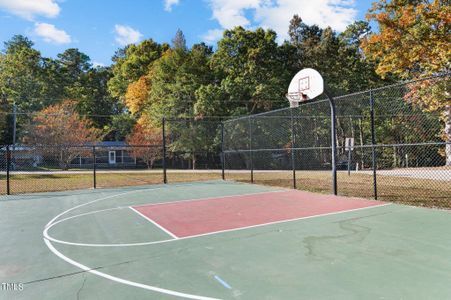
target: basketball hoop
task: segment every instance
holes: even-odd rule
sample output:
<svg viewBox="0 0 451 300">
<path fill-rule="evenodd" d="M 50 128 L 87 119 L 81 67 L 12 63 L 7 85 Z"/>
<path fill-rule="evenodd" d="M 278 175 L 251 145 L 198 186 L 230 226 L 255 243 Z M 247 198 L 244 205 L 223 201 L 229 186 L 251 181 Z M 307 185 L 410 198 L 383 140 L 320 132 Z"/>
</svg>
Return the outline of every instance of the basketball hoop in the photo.
<svg viewBox="0 0 451 300">
<path fill-rule="evenodd" d="M 308 68 L 300 71 L 294 76 L 290 83 L 286 97 L 290 103 L 290 108 L 298 107 L 300 102 L 310 101 L 324 93 L 327 97 L 330 105 L 331 133 L 331 147 L 332 153 L 331 157 L 332 175 L 332 183 L 334 195 L 337 195 L 337 170 L 336 159 L 337 155 L 336 138 L 336 109 L 334 99 L 324 88 L 324 82 L 320 73 L 314 69 Z M 291 112 L 292 132 L 294 132 L 293 117 L 293 110 Z M 292 172 L 296 172 L 294 168 Z"/>
<path fill-rule="evenodd" d="M 307 68 L 298 72 L 293 78 L 289 86 L 288 91 L 286 97 L 290 103 L 290 107 L 294 108 L 299 106 L 299 102 L 304 102 L 312 99 L 322 94 L 324 89 L 324 84 L 323 79 L 319 72 L 313 69 Z"/>
</svg>

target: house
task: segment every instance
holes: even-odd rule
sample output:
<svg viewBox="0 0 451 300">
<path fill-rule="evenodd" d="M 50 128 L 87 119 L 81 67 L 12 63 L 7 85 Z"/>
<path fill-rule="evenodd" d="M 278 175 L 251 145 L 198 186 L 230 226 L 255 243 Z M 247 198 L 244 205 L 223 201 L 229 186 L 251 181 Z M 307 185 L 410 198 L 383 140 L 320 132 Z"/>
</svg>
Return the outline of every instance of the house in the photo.
<svg viewBox="0 0 451 300">
<path fill-rule="evenodd" d="M 103 141 L 95 144 L 95 145 L 96 165 L 99 168 L 141 168 L 146 167 L 145 163 L 132 155 L 133 151 L 133 147 L 129 146 L 123 141 Z M 92 152 L 82 154 L 72 160 L 70 166 L 72 168 L 92 168 L 93 156 Z"/>
<path fill-rule="evenodd" d="M 24 170 L 36 168 L 40 164 L 43 162 L 43 156 L 41 152 L 36 149 L 37 148 L 22 145 L 18 145 L 12 146 L 11 144 L 10 148 L 10 170 Z M 7 155 L 6 148 L 2 148 L 2 153 L 0 161 L 0 165 L 2 165 L 2 169 L 5 168 L 6 170 L 7 159 Z"/>
</svg>

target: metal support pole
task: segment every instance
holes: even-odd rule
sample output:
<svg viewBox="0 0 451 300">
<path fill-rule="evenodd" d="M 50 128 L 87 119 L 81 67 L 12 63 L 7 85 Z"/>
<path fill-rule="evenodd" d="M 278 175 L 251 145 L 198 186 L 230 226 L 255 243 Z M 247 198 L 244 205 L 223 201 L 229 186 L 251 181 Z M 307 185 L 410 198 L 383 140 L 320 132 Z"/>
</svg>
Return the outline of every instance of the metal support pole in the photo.
<svg viewBox="0 0 451 300">
<path fill-rule="evenodd" d="M 251 177 L 251 183 L 254 183 L 253 161 L 252 144 L 252 126 L 251 117 L 249 117 L 249 151 L 250 159 Z"/>
<path fill-rule="evenodd" d="M 163 171 L 163 183 L 166 184 L 167 184 L 167 175 L 166 156 L 166 119 L 167 118 L 163 117 L 162 122 L 162 137 L 163 157 L 162 161 Z"/>
<path fill-rule="evenodd" d="M 295 145 L 296 139 L 294 123 L 293 114 L 293 109 L 296 109 L 294 108 L 290 108 L 291 126 L 291 150 L 292 168 L 293 188 L 294 189 L 296 189 L 296 162 L 295 158 L 296 158 L 294 149 L 296 144 Z"/>
<path fill-rule="evenodd" d="M 377 161 L 375 145 L 376 144 L 375 131 L 375 118 L 374 105 L 374 101 L 372 91 L 370 91 L 370 107 L 371 129 L 371 138 L 372 148 L 371 146 L 372 152 L 372 158 L 373 180 L 373 190 L 374 198 L 376 201 L 378 197 L 377 192 Z"/>
<path fill-rule="evenodd" d="M 96 147 L 94 146 L 92 147 L 93 159 L 93 186 L 95 190 L 96 188 Z"/>
<path fill-rule="evenodd" d="M 6 179 L 7 177 L 6 185 L 7 195 L 10 195 L 10 174 L 11 158 L 11 154 L 10 149 L 8 144 L 6 147 Z"/>
<path fill-rule="evenodd" d="M 332 171 L 332 190 L 334 195 L 337 195 L 337 180 L 336 159 L 337 154 L 336 143 L 336 111 L 335 102 L 332 96 L 325 90 L 324 91 L 324 92 L 328 98 L 330 104 L 331 114 L 331 141 L 332 153 L 331 157 Z"/>
<path fill-rule="evenodd" d="M 225 161 L 224 144 L 224 124 L 225 123 L 221 122 L 221 154 L 222 172 L 222 180 L 225 180 Z"/>
</svg>

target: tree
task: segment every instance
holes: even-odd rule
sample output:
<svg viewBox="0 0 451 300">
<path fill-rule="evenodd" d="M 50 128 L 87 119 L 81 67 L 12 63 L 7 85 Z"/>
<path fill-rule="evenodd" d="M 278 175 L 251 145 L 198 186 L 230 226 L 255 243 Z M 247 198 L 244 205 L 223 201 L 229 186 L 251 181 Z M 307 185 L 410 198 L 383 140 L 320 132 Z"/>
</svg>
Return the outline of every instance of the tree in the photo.
<svg viewBox="0 0 451 300">
<path fill-rule="evenodd" d="M 11 111 L 11 107 L 7 101 L 6 97 L 1 97 L 0 100 L 0 145 L 10 144 L 13 138 L 12 137 L 12 131 L 10 127 L 13 124 Z"/>
<path fill-rule="evenodd" d="M 23 139 L 24 143 L 36 146 L 42 146 L 45 154 L 50 155 L 57 158 L 62 169 L 68 169 L 70 164 L 73 159 L 89 150 L 82 147 L 73 147 L 76 146 L 86 146 L 94 143 L 100 140 L 101 136 L 99 130 L 94 129 L 90 121 L 81 118 L 76 111 L 76 101 L 67 100 L 59 104 L 52 105 L 40 111 L 33 117 L 32 121 L 28 126 L 26 135 Z"/>
<path fill-rule="evenodd" d="M 148 97 L 148 92 L 150 87 L 149 85 L 149 81 L 146 76 L 142 76 L 136 81 L 129 84 L 125 96 L 125 103 L 128 109 L 133 115 L 140 114 L 143 110 L 146 105 L 146 101 Z"/>
<path fill-rule="evenodd" d="M 41 57 L 40 52 L 32 48 L 33 44 L 30 40 L 25 37 L 20 35 L 16 35 L 10 40 L 4 43 L 5 49 L 0 55 L 0 95 L 7 100 L 10 104 L 15 103 L 20 110 L 27 111 L 40 109 L 47 104 L 45 100 L 40 97 L 43 84 L 41 69 Z"/>
<path fill-rule="evenodd" d="M 203 44 L 193 45 L 191 50 L 185 50 L 180 48 L 167 50 L 162 57 L 155 62 L 149 73 L 150 86 L 147 111 L 154 122 L 158 121 L 162 116 L 183 117 L 194 117 L 194 106 L 196 102 L 196 92 L 201 86 L 209 84 L 212 79 L 212 73 L 209 66 L 209 60 L 212 52 L 211 48 Z"/>
<path fill-rule="evenodd" d="M 60 66 L 62 75 L 65 77 L 66 81 L 75 81 L 85 74 L 91 69 L 92 65 L 89 56 L 75 48 L 69 48 L 62 53 L 57 55 L 57 62 Z"/>
<path fill-rule="evenodd" d="M 58 100 L 67 99 L 75 99 L 73 100 L 81 99 L 85 96 L 86 90 L 85 85 L 84 85 L 87 80 L 88 73 L 91 69 L 92 65 L 89 56 L 81 52 L 75 48 L 70 48 L 57 55 L 55 62 L 58 66 L 53 70 L 56 74 L 49 73 L 50 76 L 57 76 L 62 85 L 63 91 Z"/>
<path fill-rule="evenodd" d="M 378 23 L 379 27 L 379 32 L 370 35 L 361 41 L 365 55 L 377 64 L 376 72 L 382 76 L 393 74 L 406 78 L 413 78 L 444 71 L 449 71 L 451 59 L 450 42 L 450 30 L 451 8 L 447 1 L 435 0 L 431 1 L 425 0 L 382 0 L 374 3 L 367 18 Z M 425 81 L 411 85 L 411 91 L 405 96 L 406 101 L 411 101 L 427 111 L 440 113 L 444 126 L 444 141 L 451 142 L 451 101 L 449 88 L 450 84 L 449 76 L 441 84 L 431 83 Z M 446 144 L 446 157 L 447 165 L 451 165 L 451 144 Z"/>
<path fill-rule="evenodd" d="M 132 148 L 131 152 L 131 156 L 137 159 L 142 159 L 150 169 L 153 167 L 155 161 L 162 158 L 162 135 L 161 130 L 143 124 L 137 123 L 134 127 L 132 133 L 128 135 L 126 141 Z"/>
<path fill-rule="evenodd" d="M 88 117 L 96 128 L 107 130 L 112 121 L 112 116 L 122 113 L 124 109 L 124 105 L 116 98 L 112 97 L 108 91 L 107 84 L 112 75 L 111 70 L 105 67 L 98 67 L 93 69 L 88 70 L 81 79 L 78 89 L 77 97 L 72 99 L 77 100 L 77 112 Z"/>
<path fill-rule="evenodd" d="M 290 72 L 285 67 L 284 54 L 276 42 L 276 33 L 271 30 L 258 29 L 252 31 L 239 27 L 234 29 L 225 31 L 223 37 L 218 43 L 218 49 L 212 56 L 210 64 L 215 78 L 210 84 L 199 89 L 198 94 L 199 98 L 196 105 L 196 114 L 208 116 L 216 113 L 211 108 L 216 107 L 221 114 L 230 115 L 237 115 L 260 112 L 280 107 L 286 104 L 284 96 Z"/>
<path fill-rule="evenodd" d="M 367 16 L 369 20 L 378 22 L 380 31 L 370 35 L 362 41 L 362 46 L 368 58 L 377 62 L 377 73 L 383 76 L 392 73 L 405 78 L 413 78 L 425 73 L 430 73 L 444 71 L 450 68 L 451 54 L 449 50 L 450 38 L 449 34 L 450 30 L 451 7 L 446 1 L 434 0 L 393 0 L 389 2 L 384 0 L 375 3 Z"/>
<path fill-rule="evenodd" d="M 197 102 L 196 93 L 201 87 L 212 82 L 213 77 L 209 64 L 209 60 L 212 53 L 212 48 L 203 44 L 198 44 L 193 46 L 190 50 L 179 48 L 169 50 L 158 60 L 154 64 L 148 76 L 150 83 L 150 88 L 145 111 L 146 115 L 150 117 L 148 120 L 152 126 L 159 126 L 162 116 L 169 116 L 177 118 L 193 118 L 195 115 L 195 106 Z M 182 141 L 183 139 L 184 143 L 172 144 L 167 145 L 171 149 L 183 152 L 187 157 L 191 157 L 193 162 L 194 168 L 198 150 L 206 147 L 207 140 L 200 140 L 196 143 L 188 143 L 191 136 L 191 131 L 179 126 L 180 124 L 171 123 L 170 129 L 173 134 L 177 135 L 177 140 Z"/>
<path fill-rule="evenodd" d="M 67 83 L 72 84 L 72 82 L 68 81 L 61 73 L 61 66 L 57 60 L 50 58 L 43 58 L 42 67 L 42 72 L 43 82 L 41 96 L 42 98 L 47 99 L 48 104 L 56 103 L 62 101 L 63 99 L 67 99 L 66 91 L 66 87 Z"/>
<path fill-rule="evenodd" d="M 41 54 L 33 48 L 33 43 L 25 37 L 20 35 L 15 35 L 8 41 L 4 43 L 4 49 L 0 54 L 0 98 L 2 114 L 0 124 L 0 140 L 4 143 L 12 143 L 13 122 L 13 118 L 11 113 L 15 104 L 18 111 L 32 111 L 40 109 L 49 103 L 49 100 L 42 97 L 42 91 L 44 84 L 41 67 L 42 61 Z M 21 125 L 26 118 L 24 115 L 19 115 L 17 129 L 20 131 Z"/>
<path fill-rule="evenodd" d="M 294 15 L 290 23 L 289 32 L 290 42 L 296 49 L 297 58 L 296 63 L 298 70 L 308 67 L 316 69 L 321 73 L 330 91 L 334 94 L 341 94 L 358 91 L 380 85 L 385 82 L 374 72 L 374 64 L 364 58 L 361 47 L 360 46 L 360 40 L 372 31 L 368 23 L 364 21 L 358 21 L 348 26 L 344 32 L 338 34 L 329 27 L 324 29 L 320 28 L 316 25 L 306 25 L 298 15 Z"/>
<path fill-rule="evenodd" d="M 111 117 L 111 122 L 108 126 L 107 134 L 105 139 L 110 140 L 121 141 L 125 140 L 127 136 L 131 133 L 136 123 L 136 119 L 128 113 L 124 112 L 119 114 L 118 114 Z"/>
<path fill-rule="evenodd" d="M 161 55 L 170 47 L 166 44 L 159 44 L 150 39 L 141 42 L 140 44 L 136 45 L 131 44 L 122 49 L 118 50 L 113 58 L 114 65 L 112 67 L 113 76 L 108 83 L 108 89 L 112 96 L 123 101 L 129 84 L 137 80 L 141 77 L 148 74 L 150 68 L 154 61 L 161 57 Z"/>
<path fill-rule="evenodd" d="M 185 37 L 183 33 L 180 29 L 178 29 L 174 38 L 172 41 L 173 47 L 175 49 L 180 49 L 185 51 L 187 49 L 186 45 L 186 41 Z"/>
</svg>

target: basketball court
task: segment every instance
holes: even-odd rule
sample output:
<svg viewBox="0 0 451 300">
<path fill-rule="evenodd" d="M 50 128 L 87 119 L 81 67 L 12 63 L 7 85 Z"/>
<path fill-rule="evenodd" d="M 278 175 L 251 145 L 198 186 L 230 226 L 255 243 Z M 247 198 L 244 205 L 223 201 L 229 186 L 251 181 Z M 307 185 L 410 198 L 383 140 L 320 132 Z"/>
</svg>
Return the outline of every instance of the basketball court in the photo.
<svg viewBox="0 0 451 300">
<path fill-rule="evenodd" d="M 23 283 L 23 290 L 2 292 L 3 299 L 277 299 L 443 299 L 451 297 L 451 240 L 449 211 L 419 208 L 363 199 L 332 196 L 225 181 L 202 182 L 110 189 L 87 190 L 8 196 L 0 202 L 3 215 L 0 221 L 2 246 L 0 250 L 2 261 L 0 268 L 0 282 Z"/>
</svg>

